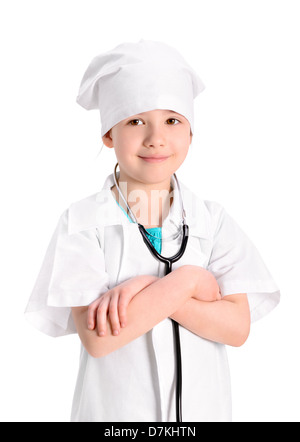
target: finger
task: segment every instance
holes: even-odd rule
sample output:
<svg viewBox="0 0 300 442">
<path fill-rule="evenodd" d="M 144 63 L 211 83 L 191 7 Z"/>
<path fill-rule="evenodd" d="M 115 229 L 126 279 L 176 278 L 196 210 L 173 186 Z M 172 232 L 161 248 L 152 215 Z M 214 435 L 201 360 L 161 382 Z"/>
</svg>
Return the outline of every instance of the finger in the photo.
<svg viewBox="0 0 300 442">
<path fill-rule="evenodd" d="M 117 336 L 119 334 L 120 330 L 120 324 L 118 310 L 119 294 L 120 293 L 116 292 L 112 294 L 111 300 L 109 306 L 109 317 L 111 325 L 113 335 Z"/>
<path fill-rule="evenodd" d="M 87 325 L 89 330 L 93 330 L 95 329 L 96 321 L 96 315 L 98 307 L 100 303 L 100 299 L 97 299 L 97 300 L 90 304 L 88 308 L 87 315 Z"/>
<path fill-rule="evenodd" d="M 121 327 L 125 327 L 127 323 L 127 308 L 129 304 L 129 298 L 128 298 L 124 296 L 120 296 L 120 298 L 118 306 L 119 318 Z"/>
<path fill-rule="evenodd" d="M 106 334 L 107 315 L 109 303 L 109 298 L 107 297 L 103 299 L 99 306 L 97 310 L 97 331 L 99 336 L 105 336 Z"/>
</svg>

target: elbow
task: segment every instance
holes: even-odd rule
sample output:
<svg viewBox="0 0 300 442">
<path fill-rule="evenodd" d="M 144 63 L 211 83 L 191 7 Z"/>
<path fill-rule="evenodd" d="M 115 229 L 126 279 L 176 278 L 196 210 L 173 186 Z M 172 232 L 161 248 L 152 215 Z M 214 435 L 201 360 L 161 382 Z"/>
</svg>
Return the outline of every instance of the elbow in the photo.
<svg viewBox="0 0 300 442">
<path fill-rule="evenodd" d="M 116 350 L 122 346 L 117 336 L 109 336 L 99 337 L 94 331 L 92 338 L 88 339 L 82 343 L 85 349 L 90 356 L 95 359 L 99 359 L 104 357 L 108 355 Z"/>
<path fill-rule="evenodd" d="M 85 340 L 81 339 L 82 346 L 83 346 L 85 350 L 88 354 L 90 356 L 93 358 L 97 359 L 103 356 L 102 353 L 101 348 L 97 347 L 89 342 L 89 340 Z"/>
<path fill-rule="evenodd" d="M 228 344 L 231 346 L 236 347 L 240 347 L 243 345 L 244 345 L 248 338 L 250 333 L 250 323 L 248 324 L 243 324 L 243 327 L 239 328 L 236 332 L 232 338 L 230 343 Z"/>
<path fill-rule="evenodd" d="M 248 300 L 246 305 L 244 305 L 244 310 L 240 310 L 238 315 L 236 318 L 236 322 L 233 321 L 232 326 L 233 327 L 231 335 L 233 341 L 229 345 L 236 347 L 240 347 L 245 344 L 249 336 L 250 332 L 251 322 L 251 318 L 250 311 L 248 305 Z"/>
<path fill-rule="evenodd" d="M 91 347 L 86 346 L 85 349 L 89 355 L 90 356 L 95 359 L 99 359 L 105 356 L 105 354 L 101 351 L 98 350 L 100 349 L 89 348 Z"/>
<path fill-rule="evenodd" d="M 103 345 L 98 345 L 101 343 L 97 343 L 97 345 L 96 345 L 93 343 L 89 343 L 86 345 L 84 345 L 85 350 L 86 350 L 89 355 L 90 356 L 95 359 L 99 359 L 104 357 L 106 356 L 114 350 L 107 348 L 107 346 Z M 97 338 L 100 339 L 102 338 Z"/>
<path fill-rule="evenodd" d="M 102 338 L 95 335 L 95 332 L 91 332 L 89 331 L 88 333 L 80 336 L 82 345 L 90 357 L 97 359 L 101 358 L 105 356 L 110 352 L 107 345 L 104 344 L 106 343 L 100 340 L 104 338 Z"/>
<path fill-rule="evenodd" d="M 85 349 L 89 355 L 90 356 L 95 359 L 99 359 L 105 357 L 110 352 L 106 352 L 101 349 L 97 348 L 98 349 L 93 348 L 85 347 Z"/>
<path fill-rule="evenodd" d="M 240 347 L 245 344 L 246 341 L 248 337 L 248 335 L 246 336 L 242 336 L 244 335 L 240 336 L 232 340 L 232 342 L 228 345 L 231 345 L 233 347 Z"/>
</svg>

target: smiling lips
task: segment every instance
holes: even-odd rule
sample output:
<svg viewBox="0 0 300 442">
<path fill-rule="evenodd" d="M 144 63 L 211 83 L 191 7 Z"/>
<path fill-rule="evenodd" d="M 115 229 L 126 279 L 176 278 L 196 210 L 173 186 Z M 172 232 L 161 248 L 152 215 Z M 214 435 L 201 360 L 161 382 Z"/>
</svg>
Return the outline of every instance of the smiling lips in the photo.
<svg viewBox="0 0 300 442">
<path fill-rule="evenodd" d="M 152 156 L 146 157 L 140 156 L 138 157 L 145 161 L 151 163 L 159 163 L 164 161 L 168 159 L 170 157 L 166 156 Z"/>
</svg>

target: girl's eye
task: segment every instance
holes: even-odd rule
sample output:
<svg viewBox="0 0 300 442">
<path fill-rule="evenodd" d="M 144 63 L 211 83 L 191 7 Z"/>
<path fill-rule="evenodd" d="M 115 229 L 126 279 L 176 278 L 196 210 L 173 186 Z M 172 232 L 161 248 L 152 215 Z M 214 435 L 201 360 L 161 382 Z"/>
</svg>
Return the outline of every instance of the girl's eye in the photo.
<svg viewBox="0 0 300 442">
<path fill-rule="evenodd" d="M 166 120 L 166 123 L 169 125 L 175 125 L 181 122 L 177 119 L 173 118 L 168 118 L 170 119 Z"/>
<path fill-rule="evenodd" d="M 138 119 L 134 119 L 130 121 L 129 120 L 129 125 L 136 126 L 143 124 L 142 120 Z"/>
</svg>

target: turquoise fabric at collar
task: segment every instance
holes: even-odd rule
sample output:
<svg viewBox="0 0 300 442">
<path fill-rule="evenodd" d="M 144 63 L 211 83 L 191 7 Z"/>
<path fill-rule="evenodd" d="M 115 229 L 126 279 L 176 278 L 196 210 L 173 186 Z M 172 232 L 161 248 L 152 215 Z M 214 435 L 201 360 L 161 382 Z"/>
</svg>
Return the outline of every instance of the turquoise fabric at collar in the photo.
<svg viewBox="0 0 300 442">
<path fill-rule="evenodd" d="M 147 235 L 150 241 L 158 253 L 161 254 L 162 242 L 162 228 L 160 227 L 156 227 L 154 228 L 150 228 L 145 230 L 150 233 Z M 152 235 L 154 236 L 149 236 Z"/>
<path fill-rule="evenodd" d="M 147 235 L 150 241 L 158 253 L 161 253 L 162 243 L 162 228 L 160 227 L 157 227 L 153 228 L 146 229 L 149 234 Z M 117 201 L 116 202 L 120 208 L 127 217 L 132 224 L 133 222 L 129 216 L 126 212 L 120 205 Z"/>
</svg>

